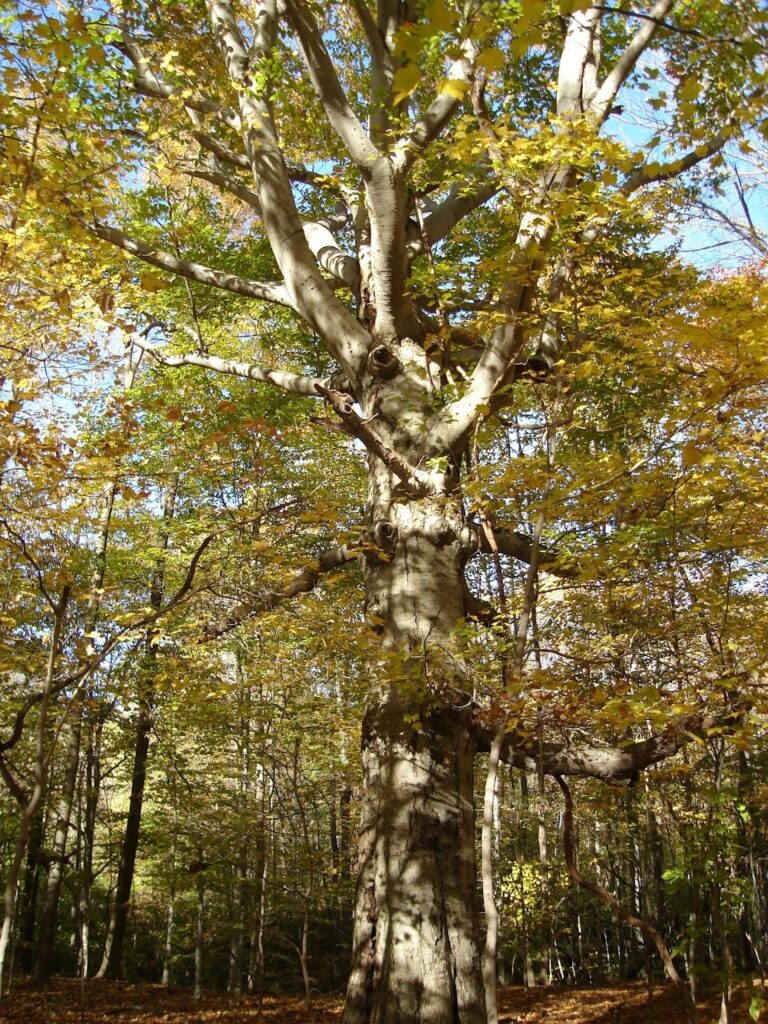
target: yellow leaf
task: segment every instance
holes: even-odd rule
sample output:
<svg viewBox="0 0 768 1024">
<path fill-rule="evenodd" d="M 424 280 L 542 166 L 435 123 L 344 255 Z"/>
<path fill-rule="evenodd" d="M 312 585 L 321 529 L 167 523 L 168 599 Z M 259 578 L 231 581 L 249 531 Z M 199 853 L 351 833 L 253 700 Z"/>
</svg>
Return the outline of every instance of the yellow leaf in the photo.
<svg viewBox="0 0 768 1024">
<path fill-rule="evenodd" d="M 395 91 L 394 103 L 398 104 L 415 90 L 421 78 L 421 73 L 418 65 L 414 63 L 410 63 L 399 69 L 395 74 L 393 80 L 393 87 Z"/>
<path fill-rule="evenodd" d="M 462 99 L 468 87 L 468 83 L 460 79 L 443 79 L 439 88 L 439 93 L 444 94 L 446 93 L 458 100 Z"/>
<path fill-rule="evenodd" d="M 689 102 L 695 100 L 699 95 L 701 88 L 700 80 L 694 76 L 690 76 L 679 89 L 678 96 L 681 102 Z"/>
<path fill-rule="evenodd" d="M 699 464 L 702 460 L 705 453 L 697 446 L 695 442 L 690 442 L 683 446 L 681 454 L 683 467 L 686 468 Z"/>
<path fill-rule="evenodd" d="M 170 283 L 165 280 L 161 275 L 155 272 L 148 272 L 140 276 L 140 284 L 143 290 L 153 293 L 163 290 L 170 287 Z"/>
<path fill-rule="evenodd" d="M 505 64 L 505 57 L 502 51 L 497 47 L 490 47 L 483 50 L 478 54 L 476 65 L 490 72 L 501 70 Z"/>
<path fill-rule="evenodd" d="M 457 12 L 448 7 L 444 0 L 435 0 L 427 9 L 425 13 L 425 18 L 429 28 L 432 33 L 445 32 L 449 31 L 455 26 L 458 21 L 459 16 Z"/>
</svg>

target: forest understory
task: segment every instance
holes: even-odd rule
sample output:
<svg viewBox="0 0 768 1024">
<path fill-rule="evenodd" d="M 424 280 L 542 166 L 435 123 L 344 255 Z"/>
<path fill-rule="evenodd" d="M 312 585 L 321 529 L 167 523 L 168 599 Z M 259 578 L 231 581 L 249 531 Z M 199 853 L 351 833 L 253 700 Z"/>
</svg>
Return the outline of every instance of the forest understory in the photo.
<svg viewBox="0 0 768 1024">
<path fill-rule="evenodd" d="M 50 988 L 41 992 L 22 980 L 0 1007 L 0 1020 L 5 1024 L 60 1024 L 101 1024 L 106 1021 L 130 1024 L 271 1024 L 334 1024 L 341 1019 L 343 995 L 316 997 L 309 1008 L 303 997 L 285 996 L 260 998 L 255 995 L 233 996 L 215 992 L 205 993 L 197 1003 L 189 991 L 156 985 L 90 980 L 84 985 L 75 980 L 55 979 Z M 674 1024 L 685 1019 L 678 994 L 670 985 L 655 986 L 650 998 L 646 983 L 641 981 L 617 985 L 595 986 L 507 986 L 499 989 L 499 1024 Z M 733 1024 L 750 1021 L 748 1008 L 752 994 L 743 985 L 733 991 Z M 699 1000 L 700 1020 L 707 1023 L 719 1019 L 720 996 L 714 987 L 709 998 Z"/>
</svg>

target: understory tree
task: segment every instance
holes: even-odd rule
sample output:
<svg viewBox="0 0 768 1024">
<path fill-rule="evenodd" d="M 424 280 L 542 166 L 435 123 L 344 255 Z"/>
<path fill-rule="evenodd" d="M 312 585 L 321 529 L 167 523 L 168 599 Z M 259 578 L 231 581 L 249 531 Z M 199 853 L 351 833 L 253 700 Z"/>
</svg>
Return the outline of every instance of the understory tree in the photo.
<svg viewBox="0 0 768 1024">
<path fill-rule="evenodd" d="M 478 1024 L 494 1017 L 494 940 L 486 940 L 485 966 L 476 893 L 475 765 L 478 753 L 491 753 L 486 812 L 493 802 L 495 766 L 502 761 L 535 775 L 578 776 L 626 786 L 689 742 L 740 722 L 755 669 L 751 652 L 720 643 L 705 590 L 736 570 L 713 556 L 679 571 L 666 511 L 734 414 L 735 395 L 750 395 L 764 383 L 764 353 L 756 324 L 764 299 L 733 295 L 720 328 L 721 305 L 675 257 L 671 233 L 696 198 L 726 182 L 728 147 L 746 154 L 764 116 L 765 17 L 758 3 L 658 2 L 639 11 L 583 3 L 361 0 L 322 5 L 299 0 L 175 0 L 154 6 L 132 2 L 16 7 L 4 23 L 3 149 L 10 182 L 34 229 L 66 264 L 68 246 L 98 252 L 103 268 L 100 308 L 150 361 L 237 377 L 308 407 L 318 429 L 340 431 L 365 458 L 366 492 L 359 495 L 358 530 L 316 555 L 286 587 L 211 604 L 202 632 L 211 641 L 353 563 L 363 578 L 366 624 L 381 646 L 369 669 L 362 734 L 363 781 L 353 951 L 343 1024 Z M 640 655 L 631 671 L 617 651 L 620 638 L 643 630 L 637 574 L 632 545 L 668 568 L 667 598 L 700 630 L 711 653 L 675 675 L 676 687 L 663 690 L 671 663 Z M 632 620 L 567 700 L 555 699 L 588 624 L 579 618 L 578 597 L 608 579 L 607 608 Z M 720 556 L 757 542 L 735 537 L 735 485 L 692 498 L 716 512 L 687 528 L 717 534 Z M 633 720 L 600 680 L 656 692 L 654 710 Z M 506 557 L 526 566 L 513 593 L 504 579 Z M 643 547 L 637 537 L 663 520 L 670 533 Z M 531 418 L 514 444 L 506 427 L 522 411 Z M 549 648 L 545 626 L 571 614 L 565 628 Z M 493 570 L 486 588 L 475 567 L 484 554 Z M 486 885 L 485 918 L 492 924 L 494 897 Z M 326 465 L 322 489 L 333 491 L 333 465 Z M 606 421 L 620 437 L 605 449 Z"/>
</svg>

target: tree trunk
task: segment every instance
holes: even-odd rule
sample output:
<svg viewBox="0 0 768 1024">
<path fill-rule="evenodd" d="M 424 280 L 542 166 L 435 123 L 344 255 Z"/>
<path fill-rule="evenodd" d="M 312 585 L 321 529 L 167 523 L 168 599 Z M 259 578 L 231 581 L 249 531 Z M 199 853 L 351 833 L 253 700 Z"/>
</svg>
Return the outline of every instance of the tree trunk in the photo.
<svg viewBox="0 0 768 1024">
<path fill-rule="evenodd" d="M 467 554 L 464 521 L 458 501 L 448 491 L 437 497 L 407 497 L 393 469 L 373 455 L 369 461 L 369 545 L 362 557 L 367 619 L 382 641 L 381 675 L 363 722 L 362 753 L 364 775 L 352 963 L 342 1024 L 486 1024 L 476 892 L 474 785 L 475 740 L 472 732 L 465 677 L 451 633 L 465 616 L 464 564 Z M 418 464 L 430 415 L 429 382 L 440 369 L 424 366 L 424 352 L 404 341 L 397 348 L 402 367 L 391 386 L 388 378 L 373 381 L 360 403 L 366 417 L 379 417 L 393 425 L 391 437 L 398 453 Z M 449 467 L 445 479 L 457 474 Z"/>
<path fill-rule="evenodd" d="M 11 862 L 6 874 L 5 883 L 4 916 L 0 937 L 0 999 L 4 993 L 4 972 L 6 957 L 9 949 L 16 906 L 16 897 L 19 879 L 33 823 L 43 798 L 50 755 L 52 751 L 45 751 L 51 696 L 54 683 L 56 665 L 70 591 L 66 584 L 56 605 L 49 649 L 45 683 L 39 709 L 35 740 L 35 758 L 33 770 L 33 785 L 22 808 L 20 825 Z"/>
<path fill-rule="evenodd" d="M 106 977 L 110 972 L 118 979 L 122 977 L 122 957 L 140 830 L 152 718 L 150 706 L 145 701 L 140 708 L 136 730 L 129 810 L 122 844 L 114 905 L 110 920 L 102 962 L 97 977 Z"/>
<path fill-rule="evenodd" d="M 204 930 L 205 898 L 205 889 L 204 874 L 202 870 L 198 875 L 197 882 L 197 898 L 196 931 L 194 962 L 194 999 L 197 1004 L 202 996 L 203 952 Z M 198 852 L 199 861 L 203 862 L 203 852 L 201 848 Z"/>
<path fill-rule="evenodd" d="M 103 708 L 98 713 L 90 717 L 85 757 L 83 822 L 81 875 L 78 897 L 78 913 L 80 932 L 80 941 L 79 964 L 81 978 L 86 978 L 89 973 L 91 900 L 94 879 L 93 862 L 98 803 L 101 786 L 101 751 L 103 732 L 106 716 Z"/>
<path fill-rule="evenodd" d="M 147 644 L 146 663 L 140 685 L 140 706 L 136 729 L 129 807 L 119 865 L 115 901 L 108 929 L 103 958 L 97 977 L 102 978 L 111 973 L 118 978 L 122 978 L 123 964 L 123 948 L 140 831 L 148 757 L 153 717 L 153 705 L 155 693 L 154 673 L 156 668 L 157 650 L 148 635 Z M 161 553 L 154 571 L 150 591 L 150 607 L 157 612 L 161 607 L 164 593 L 165 553 L 169 543 L 168 524 L 173 519 L 180 475 L 176 471 L 170 475 L 165 497 L 163 517 L 164 526 L 160 538 Z"/>
<path fill-rule="evenodd" d="M 87 709 L 86 691 L 81 688 L 76 695 L 69 712 L 70 721 L 64 768 L 63 784 L 57 807 L 57 815 L 53 846 L 53 858 L 49 869 L 44 907 L 41 919 L 36 962 L 32 977 L 37 985 L 46 985 L 50 979 L 52 954 L 57 924 L 60 893 L 66 862 L 66 848 L 79 770 L 83 719 Z M 98 527 L 95 568 L 94 566 L 84 632 L 86 637 L 95 629 L 100 604 L 100 594 L 104 581 L 111 520 L 117 488 L 117 480 L 110 480 L 104 493 Z M 133 380 L 133 374 L 126 378 L 126 384 Z M 129 373 L 133 364 L 129 358 Z"/>
<path fill-rule="evenodd" d="M 18 932 L 19 939 L 18 943 L 19 965 L 23 973 L 30 973 L 34 964 L 35 947 L 34 943 L 37 917 L 38 897 L 42 863 L 41 850 L 43 840 L 44 810 L 41 804 L 37 809 L 30 829 L 24 874 L 21 890 L 19 915 L 20 921 Z"/>
<path fill-rule="evenodd" d="M 76 701 L 70 712 L 72 718 L 65 758 L 63 791 L 58 802 L 53 847 L 53 854 L 48 873 L 45 900 L 41 917 L 36 961 L 33 970 L 33 980 L 38 985 L 46 985 L 50 979 L 52 954 L 58 916 L 58 905 L 65 865 L 67 839 L 79 767 L 83 703 L 81 698 Z"/>
<path fill-rule="evenodd" d="M 485 1010 L 478 923 L 475 901 L 476 877 L 473 794 L 475 747 L 458 713 L 445 710 L 423 717 L 417 728 L 409 719 L 405 707 L 394 699 L 367 712 L 363 740 L 364 796 L 352 969 L 343 1024 L 485 1024 Z"/>
</svg>

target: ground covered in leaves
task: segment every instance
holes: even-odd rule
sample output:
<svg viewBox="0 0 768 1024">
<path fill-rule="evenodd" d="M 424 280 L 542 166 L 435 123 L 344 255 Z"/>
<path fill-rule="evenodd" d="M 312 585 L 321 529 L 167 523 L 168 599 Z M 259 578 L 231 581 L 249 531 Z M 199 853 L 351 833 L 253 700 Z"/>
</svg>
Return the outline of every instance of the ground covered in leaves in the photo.
<svg viewBox="0 0 768 1024">
<path fill-rule="evenodd" d="M 303 999 L 291 997 L 232 997 L 219 993 L 206 993 L 197 1005 L 188 990 L 90 980 L 83 985 L 72 980 L 56 980 L 47 992 L 35 991 L 22 980 L 0 1003 L 0 1021 L 4 1024 L 167 1024 L 338 1024 L 341 1008 L 341 996 L 317 997 L 309 1008 Z M 500 1024 L 671 1024 L 682 1024 L 684 1017 L 678 994 L 669 987 L 656 988 L 650 1003 L 644 983 L 628 985 L 584 988 L 556 986 L 528 990 L 516 987 L 503 988 L 499 995 Z M 749 1023 L 746 992 L 742 989 L 734 995 L 734 1024 Z M 715 994 L 706 1004 L 700 1004 L 702 1024 L 709 1024 L 719 1016 L 719 1000 Z"/>
</svg>

